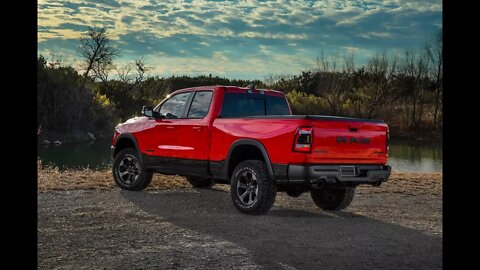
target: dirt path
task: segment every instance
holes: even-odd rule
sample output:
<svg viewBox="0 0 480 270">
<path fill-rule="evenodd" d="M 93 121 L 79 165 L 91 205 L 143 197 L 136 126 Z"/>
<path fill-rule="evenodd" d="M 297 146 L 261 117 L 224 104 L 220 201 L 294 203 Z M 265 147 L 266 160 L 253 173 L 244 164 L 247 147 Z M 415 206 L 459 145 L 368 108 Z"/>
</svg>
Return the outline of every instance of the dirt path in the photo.
<svg viewBox="0 0 480 270">
<path fill-rule="evenodd" d="M 151 188 L 142 192 L 125 192 L 103 183 L 101 177 L 108 178 L 108 172 L 93 174 L 82 174 L 87 178 L 77 177 L 80 173 L 69 172 L 39 172 L 38 215 L 38 263 L 40 269 L 104 269 L 342 269 L 440 269 L 442 250 L 441 175 L 394 175 L 393 180 L 380 188 L 367 187 L 359 189 L 351 206 L 344 211 L 337 213 L 330 213 L 317 209 L 307 193 L 298 198 L 291 198 L 283 194 L 278 195 L 275 205 L 267 216 L 250 216 L 241 214 L 232 206 L 227 186 L 219 186 L 212 189 L 192 189 L 179 177 L 157 176 Z M 76 183 L 72 178 L 85 179 L 68 187 L 67 182 Z M 52 185 L 55 177 L 62 185 Z"/>
</svg>

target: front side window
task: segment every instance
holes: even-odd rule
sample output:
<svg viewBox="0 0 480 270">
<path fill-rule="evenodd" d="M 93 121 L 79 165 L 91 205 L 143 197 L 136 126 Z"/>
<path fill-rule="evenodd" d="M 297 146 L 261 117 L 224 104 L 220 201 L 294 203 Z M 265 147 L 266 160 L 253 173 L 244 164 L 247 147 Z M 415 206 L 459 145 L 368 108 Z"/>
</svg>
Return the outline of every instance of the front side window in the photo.
<svg viewBox="0 0 480 270">
<path fill-rule="evenodd" d="M 159 113 L 167 118 L 178 118 L 182 117 L 185 107 L 187 100 L 191 94 L 190 92 L 188 93 L 183 93 L 172 96 L 172 97 L 163 103 L 160 109 Z"/>
<path fill-rule="evenodd" d="M 208 113 L 212 96 L 212 92 L 210 91 L 198 91 L 200 92 L 196 92 L 194 97 L 188 114 L 188 118 L 204 118 Z"/>
</svg>

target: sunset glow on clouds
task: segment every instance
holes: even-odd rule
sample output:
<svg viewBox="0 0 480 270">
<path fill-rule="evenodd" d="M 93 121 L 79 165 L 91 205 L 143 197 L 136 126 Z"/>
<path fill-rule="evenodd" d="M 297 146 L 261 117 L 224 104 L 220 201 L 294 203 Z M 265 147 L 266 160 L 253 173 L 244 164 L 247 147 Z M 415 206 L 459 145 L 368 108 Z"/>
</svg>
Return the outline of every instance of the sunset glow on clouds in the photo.
<svg viewBox="0 0 480 270">
<path fill-rule="evenodd" d="M 142 56 L 147 65 L 155 67 L 153 74 L 163 76 L 209 74 L 234 78 L 262 78 L 269 74 L 297 74 L 301 71 L 315 67 L 315 60 L 322 50 L 326 52 L 341 51 L 355 51 L 357 64 L 364 64 L 368 57 L 383 50 L 392 51 L 418 47 L 442 28 L 442 5 L 440 0 L 424 1 L 284 1 L 184 1 L 127 0 L 38 0 L 38 53 L 48 57 L 52 52 L 62 57 L 64 64 L 76 65 L 79 59 L 76 49 L 79 44 L 79 39 L 89 26 L 106 27 L 114 41 L 114 45 L 123 52 L 117 62 L 121 64 Z"/>
</svg>

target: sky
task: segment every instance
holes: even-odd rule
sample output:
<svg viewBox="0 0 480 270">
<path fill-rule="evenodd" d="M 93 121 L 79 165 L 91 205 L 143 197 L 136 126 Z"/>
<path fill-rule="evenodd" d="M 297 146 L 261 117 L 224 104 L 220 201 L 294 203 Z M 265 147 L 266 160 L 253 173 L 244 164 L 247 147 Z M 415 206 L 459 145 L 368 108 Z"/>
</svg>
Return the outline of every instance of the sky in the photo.
<svg viewBox="0 0 480 270">
<path fill-rule="evenodd" d="M 371 56 L 383 52 L 400 52 L 406 49 L 417 49 L 442 28 L 442 0 L 398 0 L 362 1 L 329 0 L 319 1 L 259 1 L 255 0 L 225 1 L 111 0 L 38 0 L 38 55 L 42 54 L 48 59 L 61 57 L 63 65 L 78 67 L 81 60 L 77 52 L 80 38 L 90 26 L 107 28 L 113 45 L 122 51 L 115 63 L 119 66 L 131 62 L 140 57 L 152 68 L 150 75 L 167 76 L 194 75 L 208 75 L 241 79 L 261 79 L 273 75 L 295 75 L 318 66 L 316 60 L 323 52 L 327 55 L 337 52 L 354 54 L 356 66 L 366 64 Z"/>
</svg>

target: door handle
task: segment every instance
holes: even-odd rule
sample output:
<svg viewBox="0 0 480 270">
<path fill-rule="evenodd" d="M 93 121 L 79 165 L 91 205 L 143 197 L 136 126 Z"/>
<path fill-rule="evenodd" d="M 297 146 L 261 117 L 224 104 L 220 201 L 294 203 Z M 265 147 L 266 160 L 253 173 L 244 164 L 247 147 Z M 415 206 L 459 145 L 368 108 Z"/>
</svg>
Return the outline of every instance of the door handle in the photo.
<svg viewBox="0 0 480 270">
<path fill-rule="evenodd" d="M 167 129 L 174 129 L 176 127 L 172 126 L 167 126 Z"/>
<path fill-rule="evenodd" d="M 193 130 L 200 131 L 201 129 L 201 127 L 193 127 Z"/>
</svg>

